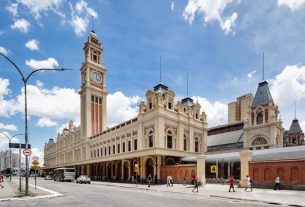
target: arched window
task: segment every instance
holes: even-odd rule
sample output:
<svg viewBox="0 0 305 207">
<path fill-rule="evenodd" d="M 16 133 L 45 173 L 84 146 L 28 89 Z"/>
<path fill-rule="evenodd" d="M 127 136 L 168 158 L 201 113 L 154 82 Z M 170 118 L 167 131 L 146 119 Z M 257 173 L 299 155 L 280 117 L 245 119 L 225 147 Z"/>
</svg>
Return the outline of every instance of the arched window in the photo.
<svg viewBox="0 0 305 207">
<path fill-rule="evenodd" d="M 195 152 L 199 152 L 199 142 L 198 138 L 195 138 Z"/>
<path fill-rule="evenodd" d="M 154 140 L 153 139 L 154 135 L 152 129 L 148 134 L 148 147 L 153 147 L 154 145 Z"/>
<path fill-rule="evenodd" d="M 172 149 L 173 147 L 173 136 L 171 131 L 168 131 L 167 134 L 167 148 L 168 148 Z"/>
<path fill-rule="evenodd" d="M 263 116 L 262 112 L 258 112 L 260 113 L 257 113 L 256 123 L 258 124 L 262 124 L 263 122 Z"/>
<path fill-rule="evenodd" d="M 252 143 L 252 146 L 261 145 L 267 145 L 267 142 L 265 138 L 261 137 L 258 137 L 254 139 Z"/>
<path fill-rule="evenodd" d="M 293 136 L 292 139 L 292 144 L 297 144 L 297 140 L 295 136 Z"/>
</svg>

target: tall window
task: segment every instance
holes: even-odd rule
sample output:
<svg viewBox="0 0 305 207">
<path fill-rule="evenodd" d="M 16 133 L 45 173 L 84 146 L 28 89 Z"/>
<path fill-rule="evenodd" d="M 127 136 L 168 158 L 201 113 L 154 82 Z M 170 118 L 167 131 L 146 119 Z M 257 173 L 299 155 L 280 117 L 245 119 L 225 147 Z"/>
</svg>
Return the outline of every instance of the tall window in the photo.
<svg viewBox="0 0 305 207">
<path fill-rule="evenodd" d="M 125 152 L 125 142 L 123 142 L 123 147 L 122 151 Z"/>
<path fill-rule="evenodd" d="M 105 146 L 104 153 L 105 157 L 107 154 L 107 150 L 106 152 L 107 148 Z"/>
<path fill-rule="evenodd" d="M 134 150 L 137 150 L 137 139 L 134 139 Z"/>
<path fill-rule="evenodd" d="M 197 137 L 195 140 L 195 152 L 199 152 L 199 142 Z"/>
<path fill-rule="evenodd" d="M 153 131 L 150 131 L 148 137 L 148 145 L 149 147 L 153 147 L 154 143 L 153 142 Z"/>
<path fill-rule="evenodd" d="M 173 146 L 173 142 L 172 144 L 173 138 L 173 136 L 171 131 L 168 131 L 167 136 L 167 148 L 170 148 L 170 150 Z"/>
<path fill-rule="evenodd" d="M 115 154 L 115 145 L 113 145 L 113 154 Z"/>
<path fill-rule="evenodd" d="M 104 149 L 100 148 L 100 155 L 103 156 L 103 150 Z"/>
<path fill-rule="evenodd" d="M 117 153 L 120 153 L 120 144 L 118 144 L 117 147 Z"/>
<path fill-rule="evenodd" d="M 97 148 L 96 152 L 97 150 L 97 157 L 99 157 L 99 150 Z"/>
<path fill-rule="evenodd" d="M 128 141 L 128 151 L 131 151 L 131 141 Z"/>
<path fill-rule="evenodd" d="M 187 136 L 188 135 L 184 134 L 183 147 L 184 151 L 188 150 L 187 149 Z"/>
<path fill-rule="evenodd" d="M 172 103 L 170 101 L 168 104 L 168 108 L 171 109 L 172 109 Z"/>
<path fill-rule="evenodd" d="M 108 155 L 112 154 L 111 153 L 111 147 L 109 145 L 108 150 Z"/>
<path fill-rule="evenodd" d="M 262 112 L 259 112 L 257 115 L 257 121 L 256 119 L 257 124 L 262 124 L 263 122 L 263 116 Z"/>
</svg>

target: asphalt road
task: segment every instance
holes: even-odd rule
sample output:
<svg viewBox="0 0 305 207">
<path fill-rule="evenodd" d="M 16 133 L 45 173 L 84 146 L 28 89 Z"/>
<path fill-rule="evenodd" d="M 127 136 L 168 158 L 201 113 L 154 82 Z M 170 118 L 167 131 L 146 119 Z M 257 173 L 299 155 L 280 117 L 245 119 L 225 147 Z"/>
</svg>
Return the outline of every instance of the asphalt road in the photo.
<svg viewBox="0 0 305 207">
<path fill-rule="evenodd" d="M 80 184 L 65 182 L 56 182 L 52 180 L 45 180 L 39 179 L 37 185 L 65 195 L 63 197 L 36 199 L 23 200 L 5 201 L 0 203 L 0 206 L 19 207 L 47 207 L 51 206 L 62 207 L 138 207 L 186 207 L 201 206 L 221 207 L 234 206 L 238 207 L 263 206 L 271 206 L 271 205 L 254 202 L 240 201 L 230 200 L 218 198 L 214 198 L 193 194 L 187 194 L 179 193 L 137 189 L 133 188 L 126 188 L 93 184 Z"/>
</svg>

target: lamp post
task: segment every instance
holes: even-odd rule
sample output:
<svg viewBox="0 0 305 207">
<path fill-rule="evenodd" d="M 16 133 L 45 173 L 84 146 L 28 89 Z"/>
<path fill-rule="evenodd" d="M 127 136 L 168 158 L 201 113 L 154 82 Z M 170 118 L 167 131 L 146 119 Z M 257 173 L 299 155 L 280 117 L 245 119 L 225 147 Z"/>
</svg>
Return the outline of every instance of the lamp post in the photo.
<svg viewBox="0 0 305 207">
<path fill-rule="evenodd" d="M 5 55 L 0 52 L 1 57 L 2 56 L 15 67 L 20 75 L 24 86 L 25 102 L 25 149 L 28 149 L 28 129 L 27 110 L 27 82 L 32 75 L 37 72 L 42 71 L 62 71 L 71 70 L 73 69 L 59 68 L 43 68 L 35 70 L 34 70 L 26 76 L 24 76 L 19 67 L 9 58 Z M 28 189 L 29 187 L 29 177 L 28 173 L 29 169 L 29 165 L 28 156 L 26 156 L 26 178 L 25 182 L 26 180 L 25 186 L 26 184 L 25 190 L 25 194 L 28 195 L 29 195 Z"/>
<path fill-rule="evenodd" d="M 6 134 L 4 132 L 0 132 L 2 134 L 7 138 L 8 138 L 9 142 L 9 144 L 10 144 L 13 138 L 20 135 L 24 135 L 22 134 L 16 134 L 11 137 L 10 137 Z M 10 181 L 11 183 L 11 178 L 12 174 L 11 176 L 12 167 L 11 154 L 11 152 L 12 152 L 10 147 L 10 156 L 9 160 L 10 172 Z"/>
</svg>

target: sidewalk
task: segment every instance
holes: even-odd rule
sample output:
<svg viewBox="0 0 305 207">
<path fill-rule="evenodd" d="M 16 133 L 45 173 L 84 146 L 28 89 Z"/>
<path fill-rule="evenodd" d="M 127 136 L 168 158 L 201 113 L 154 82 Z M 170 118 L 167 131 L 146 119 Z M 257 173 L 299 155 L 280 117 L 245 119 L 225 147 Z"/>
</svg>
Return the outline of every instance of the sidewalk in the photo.
<svg viewBox="0 0 305 207">
<path fill-rule="evenodd" d="M 149 189 L 147 185 L 141 184 L 135 185 L 137 184 L 125 183 L 97 182 L 93 181 L 92 184 L 104 185 L 122 187 L 129 188 L 133 188 L 158 191 L 171 192 L 187 194 L 193 194 L 200 195 L 208 197 L 215 197 L 231 199 L 240 200 L 250 201 L 254 201 L 266 203 L 278 204 L 294 206 L 300 206 L 305 207 L 305 191 L 279 190 L 275 191 L 270 189 L 253 189 L 253 192 L 249 191 L 245 193 L 244 189 L 239 188 L 235 188 L 235 192 L 228 192 L 229 187 L 228 185 L 214 184 L 208 184 L 199 187 L 199 192 L 192 193 L 193 185 L 184 186 L 181 184 L 176 184 L 172 187 L 167 187 L 166 184 L 162 185 L 152 185 Z"/>
<path fill-rule="evenodd" d="M 43 197 L 50 196 L 50 193 L 44 190 L 39 187 L 36 190 L 34 186 L 30 184 L 29 188 L 29 192 L 30 196 L 25 196 L 21 197 L 21 193 L 20 195 L 18 190 L 19 186 L 19 180 L 15 179 L 17 178 L 12 177 L 12 179 L 10 183 L 9 179 L 4 179 L 4 182 L 2 183 L 4 187 L 5 188 L 1 188 L 0 186 L 0 201 L 4 201 L 16 199 L 21 198 L 26 198 Z M 23 182 L 22 188 L 24 191 L 24 184 Z"/>
</svg>

